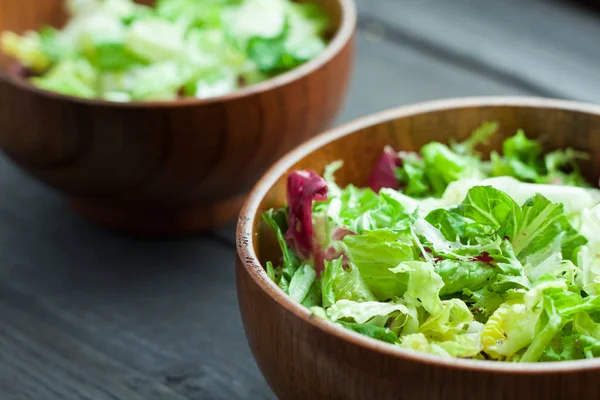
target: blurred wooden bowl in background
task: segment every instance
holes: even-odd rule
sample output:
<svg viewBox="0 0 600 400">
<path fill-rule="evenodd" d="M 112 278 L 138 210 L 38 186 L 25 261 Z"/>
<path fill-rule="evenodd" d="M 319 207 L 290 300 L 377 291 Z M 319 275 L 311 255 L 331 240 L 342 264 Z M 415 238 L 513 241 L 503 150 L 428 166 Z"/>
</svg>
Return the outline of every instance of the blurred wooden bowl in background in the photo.
<svg viewBox="0 0 600 400">
<path fill-rule="evenodd" d="M 133 233 L 155 235 L 183 234 L 220 225 L 234 218 L 238 213 L 249 189 L 265 170 L 284 153 L 329 126 L 338 112 L 345 96 L 353 60 L 356 11 L 352 0 L 317 0 L 328 12 L 333 22 L 332 40 L 326 50 L 317 58 L 291 71 L 264 82 L 250 86 L 224 96 L 204 100 L 188 99 L 166 102 L 113 103 L 100 100 L 85 100 L 39 90 L 9 71 L 10 60 L 0 53 L 0 148 L 16 163 L 34 177 L 64 193 L 74 210 L 100 225 Z M 0 30 L 22 31 L 39 28 L 45 24 L 59 26 L 65 21 L 64 0 L 0 0 Z"/>
</svg>

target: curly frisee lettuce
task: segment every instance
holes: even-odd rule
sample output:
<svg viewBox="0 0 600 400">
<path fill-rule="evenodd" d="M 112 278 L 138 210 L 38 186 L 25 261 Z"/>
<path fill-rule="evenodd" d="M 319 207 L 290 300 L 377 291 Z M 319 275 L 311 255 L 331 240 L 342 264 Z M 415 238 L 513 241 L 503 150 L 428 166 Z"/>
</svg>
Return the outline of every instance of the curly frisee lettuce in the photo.
<svg viewBox="0 0 600 400">
<path fill-rule="evenodd" d="M 81 98 L 99 98 L 115 102 L 169 100 L 185 97 L 206 98 L 227 94 L 241 87 L 262 81 L 292 69 L 316 57 L 325 49 L 330 20 L 317 4 L 287 0 L 158 0 L 154 8 L 139 4 L 131 0 L 67 0 L 67 10 L 70 18 L 61 30 L 45 27 L 38 31 L 28 31 L 21 35 L 4 31 L 0 37 L 0 47 L 4 53 L 18 61 L 19 65 L 13 70 L 39 88 Z"/>
<path fill-rule="evenodd" d="M 540 143 L 520 131 L 504 141 L 501 153 L 494 152 L 484 161 L 476 149 L 497 131 L 497 123 L 487 122 L 477 129 L 467 141 L 446 145 L 432 141 L 417 152 L 397 152 L 387 146 L 374 167 L 366 189 L 350 185 L 340 188 L 333 179 L 342 162 L 329 164 L 322 177 L 311 171 L 293 171 L 288 178 L 288 207 L 266 212 L 263 218 L 276 235 L 282 254 L 280 261 L 267 263 L 267 274 L 283 290 L 317 315 L 358 333 L 396 346 L 440 356 L 518 362 L 574 360 L 600 356 L 600 190 L 589 186 L 578 169 L 578 161 L 588 155 L 571 149 L 543 153 Z"/>
</svg>

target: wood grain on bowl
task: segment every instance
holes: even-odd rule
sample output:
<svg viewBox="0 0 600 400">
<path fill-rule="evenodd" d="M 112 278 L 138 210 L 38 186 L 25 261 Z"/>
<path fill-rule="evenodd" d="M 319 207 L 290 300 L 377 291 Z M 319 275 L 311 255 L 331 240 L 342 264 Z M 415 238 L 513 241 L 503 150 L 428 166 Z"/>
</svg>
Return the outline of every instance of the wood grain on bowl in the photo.
<svg viewBox="0 0 600 400">
<path fill-rule="evenodd" d="M 588 179 L 597 183 L 600 170 L 600 106 L 531 98 L 504 98 L 500 97 L 440 101 L 396 109 L 351 123 L 320 136 L 300 146 L 276 163 L 255 187 L 242 212 L 238 225 L 237 287 L 241 314 L 250 346 L 261 370 L 277 396 L 282 399 L 473 400 L 489 399 L 506 400 L 522 399 L 539 400 L 581 398 L 600 399 L 600 359 L 551 363 L 523 364 L 454 359 L 448 360 L 408 351 L 364 337 L 314 317 L 302 306 L 289 298 L 269 279 L 263 268 L 264 263 L 278 253 L 277 245 L 270 236 L 261 234 L 260 215 L 268 209 L 285 205 L 286 174 L 295 169 L 312 169 L 322 174 L 324 165 L 336 160 L 344 160 L 344 167 L 335 175 L 339 183 L 364 185 L 373 166 L 386 144 L 398 150 L 416 150 L 430 141 L 448 142 L 449 138 L 464 139 L 486 119 L 500 122 L 500 134 L 489 143 L 488 150 L 500 148 L 501 141 L 521 127 L 530 136 L 540 138 L 547 150 L 569 146 L 590 152 L 593 156 L 583 167 Z"/>
<path fill-rule="evenodd" d="M 216 226 L 233 218 L 239 213 L 244 196 L 266 168 L 284 153 L 327 127 L 334 119 L 345 97 L 353 60 L 356 13 L 352 0 L 319 0 L 333 20 L 332 42 L 320 56 L 296 69 L 264 82 L 246 87 L 228 95 L 208 100 L 184 99 L 171 102 L 123 103 L 78 99 L 35 89 L 24 80 L 6 72 L 10 61 L 0 54 L 0 148 L 21 167 L 43 182 L 65 193 L 74 209 L 95 222 L 113 228 L 144 234 L 178 234 Z M 21 32 L 48 24 L 59 26 L 64 22 L 64 0 L 0 0 L 0 29 Z"/>
</svg>

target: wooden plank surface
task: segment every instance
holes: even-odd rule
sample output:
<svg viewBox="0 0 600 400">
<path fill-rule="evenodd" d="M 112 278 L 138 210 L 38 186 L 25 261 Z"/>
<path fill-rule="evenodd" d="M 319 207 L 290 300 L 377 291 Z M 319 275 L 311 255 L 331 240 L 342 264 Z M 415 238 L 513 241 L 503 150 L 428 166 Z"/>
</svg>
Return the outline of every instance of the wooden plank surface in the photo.
<svg viewBox="0 0 600 400">
<path fill-rule="evenodd" d="M 512 82 L 545 96 L 568 98 L 594 102 L 600 102 L 598 87 L 600 80 L 600 25 L 598 15 L 589 12 L 570 1 L 530 0 L 504 0 L 500 1 L 484 0 L 418 0 L 356 0 L 364 21 L 372 19 L 384 25 L 389 30 L 389 35 L 412 45 L 446 57 L 468 68 L 476 69 L 482 74 L 501 81 Z"/>
<path fill-rule="evenodd" d="M 237 309 L 234 276 L 234 223 L 218 230 L 182 240 L 150 241 L 116 235 L 94 227 L 70 213 L 57 194 L 29 179 L 4 159 L 0 159 L 0 183 L 3 189 L 0 210 L 0 398 L 8 400 L 142 399 L 153 400 L 270 399 L 274 398 L 255 365 L 246 344 Z M 551 86 L 544 81 L 562 65 L 548 64 L 545 72 L 531 80 L 530 74 L 515 73 L 506 63 L 494 64 L 494 59 L 465 58 L 455 41 L 466 40 L 463 34 L 442 40 L 433 28 L 456 25 L 481 27 L 471 21 L 493 6 L 499 17 L 493 24 L 492 42 L 481 32 L 469 39 L 472 49 L 493 45 L 511 47 L 516 23 L 508 11 L 522 10 L 513 2 L 481 2 L 453 1 L 456 10 L 439 0 L 366 0 L 359 4 L 362 15 L 355 72 L 350 94 L 337 123 L 398 105 L 443 97 L 502 94 L 562 94 L 566 97 L 585 98 L 594 91 L 579 83 L 579 77 L 594 77 L 590 67 L 577 65 Z M 547 21 L 534 24 L 550 31 L 569 22 L 583 34 L 594 33 L 586 15 L 573 14 L 550 2 Z M 538 55 L 549 49 L 505 52 L 514 65 L 541 65 Z M 552 59 L 568 58 L 576 49 L 565 49 L 561 38 Z M 541 5 L 522 8 L 535 21 Z M 531 27 L 530 42 L 542 34 Z M 428 3 L 437 5 L 427 15 Z"/>
</svg>

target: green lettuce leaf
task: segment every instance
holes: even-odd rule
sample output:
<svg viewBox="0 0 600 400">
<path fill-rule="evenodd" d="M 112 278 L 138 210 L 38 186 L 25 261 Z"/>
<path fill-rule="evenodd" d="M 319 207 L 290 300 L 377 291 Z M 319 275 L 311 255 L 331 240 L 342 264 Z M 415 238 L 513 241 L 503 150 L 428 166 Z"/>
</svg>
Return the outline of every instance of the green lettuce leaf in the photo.
<svg viewBox="0 0 600 400">
<path fill-rule="evenodd" d="M 43 76 L 35 77 L 31 78 L 31 83 L 39 88 L 67 95 L 84 98 L 92 98 L 96 96 L 96 84 L 98 73 L 96 69 L 85 59 L 70 59 L 56 64 Z"/>
<path fill-rule="evenodd" d="M 521 260 L 537 252 L 542 251 L 553 243 L 557 237 L 561 237 L 561 249 L 564 259 L 572 259 L 575 251 L 579 247 L 586 244 L 587 240 L 571 226 L 564 211 L 562 203 L 553 203 L 540 194 L 536 194 L 523 205 L 522 209 L 514 207 L 502 225 L 499 234 L 510 238 L 516 255 Z"/>
<path fill-rule="evenodd" d="M 321 276 L 322 296 L 322 303 L 324 307 L 329 307 L 334 304 L 337 300 L 350 300 L 358 302 L 373 301 L 377 300 L 366 284 L 363 278 L 356 267 L 349 267 L 346 271 L 342 266 L 342 257 L 332 261 L 325 261 L 325 269 Z"/>
<path fill-rule="evenodd" d="M 402 296 L 406 290 L 408 282 L 408 273 L 394 273 L 390 269 L 395 267 L 403 261 L 415 260 L 412 238 L 407 232 L 396 232 L 388 230 L 376 230 L 362 233 L 361 235 L 347 235 L 343 241 L 345 251 L 350 260 L 352 266 L 356 266 L 367 285 L 379 300 L 385 300 L 390 298 Z"/>
<path fill-rule="evenodd" d="M 377 326 L 367 324 L 349 323 L 351 322 L 338 321 L 337 323 L 346 328 L 371 338 L 392 344 L 398 343 L 398 337 L 395 333 L 388 329 Z"/>
<path fill-rule="evenodd" d="M 543 300 L 542 299 L 543 311 L 538 322 L 534 339 L 522 356 L 520 362 L 533 362 L 538 361 L 546 349 L 567 323 L 572 322 L 576 314 L 582 312 L 589 312 L 597 310 L 600 305 L 600 297 L 594 296 L 583 298 L 580 294 L 569 291 L 559 287 L 551 287 L 546 289 L 542 292 Z"/>
<path fill-rule="evenodd" d="M 408 284 L 404 296 L 419 301 L 427 312 L 431 314 L 437 314 L 442 312 L 443 306 L 439 296 L 440 290 L 444 285 L 442 278 L 436 273 L 432 264 L 426 262 L 416 261 L 408 261 L 400 263 L 397 267 L 391 269 L 392 272 L 398 274 L 408 274 Z"/>
<path fill-rule="evenodd" d="M 403 304 L 391 302 L 386 302 L 370 301 L 361 303 L 348 300 L 339 300 L 326 310 L 328 316 L 332 321 L 345 320 L 351 320 L 360 324 L 364 324 L 376 317 L 382 317 L 391 318 L 395 313 L 409 314 L 408 308 Z"/>
<path fill-rule="evenodd" d="M 286 232 L 288 227 L 287 216 L 287 210 L 283 209 L 276 210 L 271 209 L 263 214 L 262 219 L 272 230 L 276 237 L 282 253 L 282 281 L 289 283 L 300 266 L 300 262 L 298 258 L 291 249 L 286 241 L 284 232 Z"/>
<path fill-rule="evenodd" d="M 438 197 L 442 195 L 449 183 L 462 179 L 477 178 L 481 177 L 479 165 L 479 161 L 475 158 L 458 154 L 452 151 L 447 146 L 437 142 L 432 142 L 422 147 L 421 151 L 425 165 L 425 173 L 433 190 L 433 194 Z"/>
<path fill-rule="evenodd" d="M 497 230 L 502 225 L 509 216 L 519 215 L 520 208 L 516 202 L 507 194 L 490 186 L 476 186 L 469 189 L 463 202 L 456 208 L 455 212 L 462 216 L 470 219 L 482 225 L 491 227 Z"/>
<path fill-rule="evenodd" d="M 440 292 L 441 297 L 462 292 L 466 290 L 472 291 L 476 291 L 483 288 L 488 285 L 490 281 L 494 278 L 497 272 L 493 267 L 480 261 L 465 261 L 446 259 L 435 264 L 435 271 L 442 278 L 444 285 Z"/>
<path fill-rule="evenodd" d="M 293 299 L 299 302 L 303 301 L 309 292 L 312 286 L 316 279 L 316 273 L 314 269 L 311 265 L 305 264 L 297 269 L 292 278 L 289 284 L 288 291 L 289 296 Z"/>
</svg>

